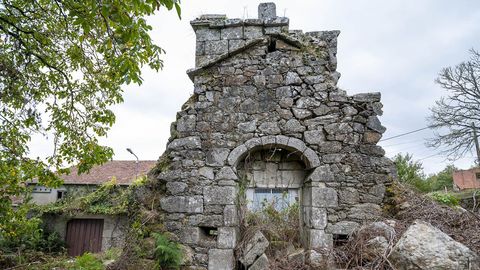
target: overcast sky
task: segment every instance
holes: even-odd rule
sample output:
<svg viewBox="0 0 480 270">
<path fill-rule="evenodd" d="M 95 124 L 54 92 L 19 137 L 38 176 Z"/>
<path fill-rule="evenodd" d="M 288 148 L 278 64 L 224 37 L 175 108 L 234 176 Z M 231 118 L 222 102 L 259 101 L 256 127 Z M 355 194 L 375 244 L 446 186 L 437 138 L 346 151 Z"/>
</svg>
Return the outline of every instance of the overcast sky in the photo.
<svg viewBox="0 0 480 270">
<path fill-rule="evenodd" d="M 456 64 L 468 58 L 468 49 L 473 48 L 480 49 L 480 0 L 362 0 L 333 0 L 287 1 L 276 1 L 278 16 L 290 17 L 290 29 L 300 29 L 304 31 L 341 30 L 338 42 L 338 70 L 342 75 L 338 85 L 350 94 L 365 92 L 381 92 L 384 106 L 384 115 L 380 118 L 386 129 L 385 138 L 427 126 L 426 118 L 435 100 L 446 93 L 433 82 L 442 67 Z M 187 69 L 194 67 L 195 36 L 189 22 L 202 14 L 226 14 L 230 18 L 257 18 L 258 1 L 239 0 L 235 1 L 216 0 L 189 1 L 183 0 L 182 5 L 182 21 L 172 12 L 160 11 L 148 20 L 153 27 L 152 35 L 157 44 L 167 51 L 164 59 L 165 68 L 158 73 L 145 69 L 143 75 L 144 83 L 140 86 L 127 86 L 125 96 L 125 102 L 115 108 L 117 120 L 108 137 L 101 141 L 115 149 L 115 159 L 130 159 L 134 158 L 124 149 L 130 147 L 142 159 L 157 159 L 163 152 L 169 136 L 170 123 L 175 120 L 176 113 L 193 92 L 193 85 L 185 73 Z M 430 130 L 421 132 L 382 143 L 389 158 L 400 152 L 412 153 L 415 159 L 422 159 L 426 173 L 438 172 L 448 163 L 443 156 L 434 156 L 437 152 L 424 146 L 424 139 L 432 135 Z M 33 154 L 49 152 L 49 145 L 34 140 Z M 459 168 L 470 168 L 474 154 L 455 163 Z"/>
</svg>

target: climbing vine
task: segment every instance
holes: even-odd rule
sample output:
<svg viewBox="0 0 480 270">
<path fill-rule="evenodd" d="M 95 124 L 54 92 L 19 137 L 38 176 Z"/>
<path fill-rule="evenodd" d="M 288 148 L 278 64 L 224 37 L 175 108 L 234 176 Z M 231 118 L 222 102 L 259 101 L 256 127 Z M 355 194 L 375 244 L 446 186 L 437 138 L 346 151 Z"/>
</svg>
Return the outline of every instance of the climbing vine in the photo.
<svg viewBox="0 0 480 270">
<path fill-rule="evenodd" d="M 133 184 L 127 187 L 122 186 L 117 183 L 115 177 L 103 184 L 96 190 L 90 193 L 80 197 L 68 196 L 64 199 L 53 203 L 41 206 L 37 206 L 36 209 L 40 214 L 61 214 L 67 216 L 74 216 L 80 214 L 95 214 L 110 215 L 127 214 L 129 200 L 133 194 L 133 190 L 137 187 L 143 185 L 145 182 L 145 177 L 142 177 L 135 180 Z"/>
</svg>

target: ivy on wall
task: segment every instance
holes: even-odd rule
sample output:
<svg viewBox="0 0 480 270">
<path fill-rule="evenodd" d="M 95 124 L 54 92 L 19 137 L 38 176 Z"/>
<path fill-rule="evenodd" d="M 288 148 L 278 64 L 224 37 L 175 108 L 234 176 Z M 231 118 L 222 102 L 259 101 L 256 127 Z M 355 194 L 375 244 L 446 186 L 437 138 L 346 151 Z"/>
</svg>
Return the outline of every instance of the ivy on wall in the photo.
<svg viewBox="0 0 480 270">
<path fill-rule="evenodd" d="M 83 196 L 75 196 L 69 195 L 65 198 L 59 201 L 49 204 L 35 207 L 35 210 L 41 214 L 60 214 L 68 216 L 74 216 L 80 214 L 91 214 L 112 215 L 127 214 L 129 201 L 133 194 L 135 188 L 144 184 L 147 178 L 143 177 L 139 178 L 127 187 L 119 185 L 114 177 L 111 180 L 101 185 L 98 189 Z"/>
</svg>

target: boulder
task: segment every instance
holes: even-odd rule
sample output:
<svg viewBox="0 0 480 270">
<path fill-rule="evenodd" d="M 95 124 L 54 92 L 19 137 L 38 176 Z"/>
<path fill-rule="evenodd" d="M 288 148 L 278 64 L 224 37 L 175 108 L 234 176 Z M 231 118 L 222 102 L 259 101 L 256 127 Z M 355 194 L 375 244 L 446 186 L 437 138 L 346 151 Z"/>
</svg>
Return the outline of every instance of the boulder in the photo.
<svg viewBox="0 0 480 270">
<path fill-rule="evenodd" d="M 364 239 L 366 242 L 363 253 L 364 258 L 369 261 L 373 261 L 376 259 L 387 255 L 396 235 L 394 228 L 390 226 L 383 222 L 373 222 L 363 226 L 359 229 L 357 233 L 357 237 Z"/>
<path fill-rule="evenodd" d="M 305 263 L 305 250 L 303 249 L 298 249 L 294 250 L 287 255 L 287 258 L 289 262 L 293 262 L 302 265 Z"/>
<path fill-rule="evenodd" d="M 266 255 L 264 254 L 262 254 L 259 258 L 255 260 L 255 262 L 247 269 L 252 270 L 268 270 L 269 268 L 269 261 Z"/>
<path fill-rule="evenodd" d="M 259 231 L 257 231 L 247 242 L 244 249 L 243 253 L 239 260 L 243 265 L 247 267 L 253 264 L 257 258 L 261 256 L 265 251 L 269 244 L 269 243 L 265 236 Z"/>
<path fill-rule="evenodd" d="M 417 220 L 412 224 L 402 236 L 394 247 L 388 259 L 396 269 L 402 270 L 413 269 L 480 269 L 480 263 L 478 255 L 462 244 L 454 240 L 446 234 L 434 227 L 430 224 L 422 221 Z"/>
</svg>

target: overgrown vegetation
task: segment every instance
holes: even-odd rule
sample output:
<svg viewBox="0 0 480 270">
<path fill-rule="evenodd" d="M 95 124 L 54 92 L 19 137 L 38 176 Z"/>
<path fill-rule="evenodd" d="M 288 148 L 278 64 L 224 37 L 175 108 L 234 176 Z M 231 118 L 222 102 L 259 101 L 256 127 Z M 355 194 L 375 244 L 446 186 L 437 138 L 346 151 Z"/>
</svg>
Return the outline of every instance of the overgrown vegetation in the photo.
<svg viewBox="0 0 480 270">
<path fill-rule="evenodd" d="M 388 188 L 389 200 L 386 204 L 391 207 L 386 207 L 386 214 L 387 218 L 397 219 L 396 228 L 397 235 L 401 235 L 407 228 L 411 224 L 417 219 L 428 222 L 450 236 L 457 241 L 462 243 L 478 254 L 480 251 L 480 234 L 477 232 L 480 227 L 480 216 L 466 209 L 453 208 L 439 203 L 427 195 L 420 194 L 402 183 L 394 182 L 392 186 Z"/>
<path fill-rule="evenodd" d="M 144 184 L 146 177 L 141 177 L 134 181 L 130 186 L 126 187 L 118 185 L 115 178 L 101 185 L 97 190 L 80 197 L 69 196 L 57 202 L 36 207 L 40 214 L 46 213 L 53 214 L 60 214 L 68 216 L 73 216 L 80 213 L 91 214 L 98 214 L 111 215 L 126 214 L 128 210 L 128 204 L 134 189 L 139 186 Z"/>
<path fill-rule="evenodd" d="M 7 217 L 10 221 L 1 224 L 0 229 L 2 232 L 0 235 L 0 268 L 11 267 L 15 265 L 20 265 L 33 260 L 36 260 L 40 255 L 45 253 L 58 255 L 64 253 L 64 244 L 58 233 L 46 231 L 42 228 L 42 220 L 37 216 L 31 217 L 27 217 L 32 205 L 28 203 L 20 206 L 13 212 L 9 212 Z"/>
<path fill-rule="evenodd" d="M 182 252 L 180 247 L 178 243 L 173 242 L 164 235 L 159 233 L 153 233 L 153 237 L 155 238 L 155 250 L 154 252 L 156 260 L 160 269 L 179 269 L 180 265 L 182 261 Z"/>
<path fill-rule="evenodd" d="M 428 194 L 429 197 L 438 202 L 449 206 L 458 206 L 459 204 L 459 200 L 454 194 L 445 192 L 433 192 Z"/>
<path fill-rule="evenodd" d="M 256 231 L 261 231 L 270 243 L 265 253 L 269 257 L 270 263 L 270 269 L 304 269 L 303 263 L 296 261 L 289 261 L 287 255 L 294 250 L 302 247 L 300 235 L 299 203 L 294 203 L 285 208 L 281 209 L 277 208 L 275 202 L 265 202 L 262 208 L 257 211 L 247 211 L 242 231 L 242 239 L 250 239 Z M 236 252 L 240 254 L 246 243 L 241 242 L 238 245 Z"/>
<path fill-rule="evenodd" d="M 103 184 L 96 190 L 83 196 L 69 196 L 57 202 L 41 206 L 33 205 L 27 201 L 19 206 L 17 210 L 13 212 L 9 212 L 9 222 L 5 223 L 0 226 L 2 233 L 0 239 L 0 267 L 11 267 L 15 265 L 21 265 L 39 260 L 38 256 L 44 256 L 47 258 L 50 256 L 63 256 L 65 251 L 64 246 L 64 242 L 56 232 L 48 232 L 43 229 L 41 217 L 46 214 L 51 214 L 62 215 L 70 217 L 80 214 L 99 214 L 110 215 L 127 214 L 129 201 L 132 199 L 134 189 L 145 184 L 146 177 L 141 177 L 128 187 L 123 187 L 117 184 L 115 178 Z"/>
<path fill-rule="evenodd" d="M 83 254 L 83 255 L 76 258 L 74 265 L 72 268 L 76 270 L 104 270 L 104 266 L 101 260 L 100 260 L 92 254 L 87 252 Z"/>
</svg>

